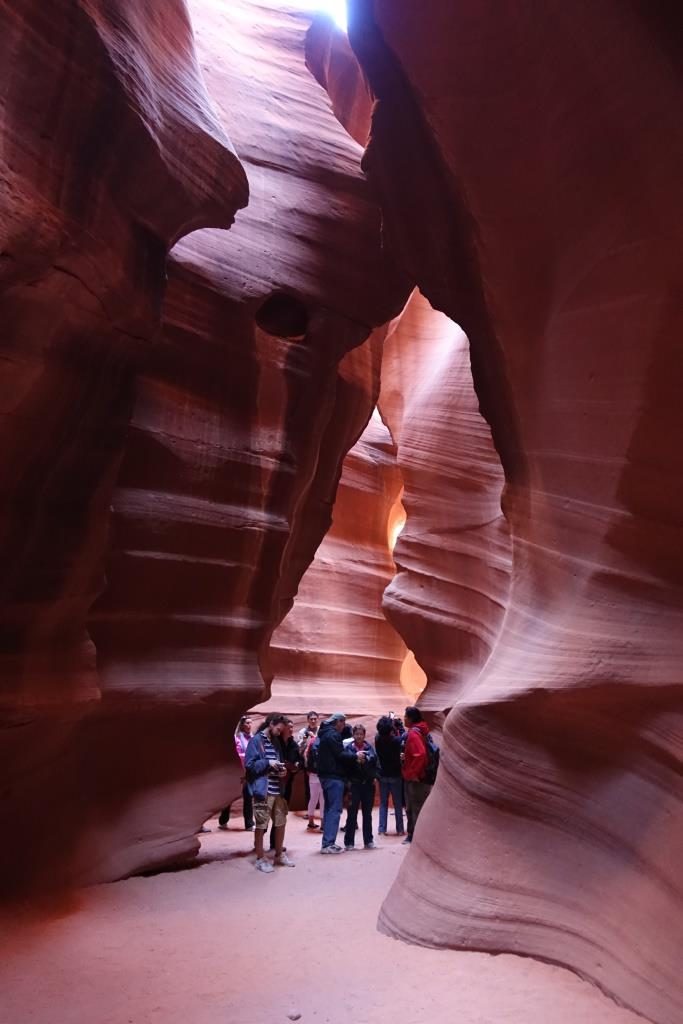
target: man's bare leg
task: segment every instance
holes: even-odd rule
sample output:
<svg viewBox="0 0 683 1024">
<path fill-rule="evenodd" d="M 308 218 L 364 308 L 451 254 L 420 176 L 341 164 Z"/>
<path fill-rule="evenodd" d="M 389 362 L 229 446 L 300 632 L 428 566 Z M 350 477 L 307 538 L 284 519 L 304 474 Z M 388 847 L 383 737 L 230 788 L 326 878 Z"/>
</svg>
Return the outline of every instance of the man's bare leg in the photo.
<svg viewBox="0 0 683 1024">
<path fill-rule="evenodd" d="M 256 828 L 254 832 L 254 843 L 257 859 L 262 859 L 264 856 L 264 838 L 265 830 Z"/>
</svg>

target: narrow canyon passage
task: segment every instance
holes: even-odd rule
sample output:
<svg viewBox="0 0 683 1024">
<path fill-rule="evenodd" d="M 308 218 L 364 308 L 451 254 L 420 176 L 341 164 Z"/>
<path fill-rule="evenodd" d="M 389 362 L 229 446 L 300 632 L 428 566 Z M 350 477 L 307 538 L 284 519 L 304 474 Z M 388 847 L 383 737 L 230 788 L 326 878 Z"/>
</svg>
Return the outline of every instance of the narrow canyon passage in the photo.
<svg viewBox="0 0 683 1024">
<path fill-rule="evenodd" d="M 683 1017 L 683 363 L 683 89 L 681 5 L 670 0 L 457 0 L 0 0 L 0 900 L 0 1024 L 225 1024 L 281 1021 L 428 1024 L 680 1024 Z M 244 792 L 233 732 L 243 712 L 344 712 L 374 733 L 378 716 L 416 702 L 441 746 L 437 781 L 409 777 L 397 753 L 395 776 L 430 789 L 408 846 L 392 833 L 340 857 L 320 857 L 320 832 L 306 826 L 300 773 L 285 838 L 295 869 L 256 862 L 236 813 L 222 832 L 214 817 Z"/>
<path fill-rule="evenodd" d="M 13 928 L 11 943 L 3 936 L 0 960 L 3 1024 L 84 1024 L 288 1024 L 298 1013 L 301 1024 L 383 1024 L 395 1018 L 414 1024 L 545 1024 L 639 1024 L 643 1019 L 621 1008 L 564 969 L 517 957 L 433 950 L 402 944 L 377 932 L 375 923 L 380 903 L 406 853 L 398 838 L 388 837 L 381 849 L 330 859 L 316 855 L 316 837 L 307 834 L 303 817 L 288 826 L 288 843 L 298 867 L 266 877 L 252 870 L 251 837 L 238 828 L 217 832 L 202 837 L 201 868 L 83 889 L 70 913 Z"/>
</svg>

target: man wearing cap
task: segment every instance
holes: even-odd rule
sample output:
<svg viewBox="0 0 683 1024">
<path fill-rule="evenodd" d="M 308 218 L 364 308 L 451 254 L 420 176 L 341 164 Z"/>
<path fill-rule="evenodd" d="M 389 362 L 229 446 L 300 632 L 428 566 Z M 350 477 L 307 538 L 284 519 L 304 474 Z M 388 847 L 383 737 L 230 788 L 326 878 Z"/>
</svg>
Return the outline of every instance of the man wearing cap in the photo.
<svg viewBox="0 0 683 1024">
<path fill-rule="evenodd" d="M 351 765 L 357 761 L 362 764 L 366 758 L 364 752 L 351 748 L 344 748 L 342 734 L 345 728 L 346 716 L 340 712 L 336 712 L 323 722 L 319 730 L 318 772 L 324 795 L 323 831 L 321 853 L 326 854 L 342 853 L 342 848 L 336 842 L 343 802 L 345 782 L 348 777 Z"/>
</svg>

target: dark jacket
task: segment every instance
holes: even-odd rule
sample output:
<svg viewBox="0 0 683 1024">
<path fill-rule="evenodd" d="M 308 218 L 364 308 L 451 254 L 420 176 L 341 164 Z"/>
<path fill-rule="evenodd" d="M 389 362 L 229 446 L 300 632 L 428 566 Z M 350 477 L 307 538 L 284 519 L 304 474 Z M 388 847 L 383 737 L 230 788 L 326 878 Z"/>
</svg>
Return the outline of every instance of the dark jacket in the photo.
<svg viewBox="0 0 683 1024">
<path fill-rule="evenodd" d="M 393 732 L 385 735 L 376 734 L 375 745 L 378 761 L 378 773 L 381 778 L 401 778 L 401 762 L 400 757 L 403 747 L 403 738 Z"/>
<path fill-rule="evenodd" d="M 298 768 L 303 766 L 303 759 L 300 752 L 298 744 L 294 738 L 290 737 L 287 741 L 280 740 L 280 746 L 282 750 L 282 760 L 293 768 Z"/>
<path fill-rule="evenodd" d="M 249 793 L 254 799 L 263 801 L 267 798 L 268 778 L 270 773 L 269 762 L 265 754 L 264 743 L 264 734 L 263 731 L 257 733 L 250 740 L 247 747 L 245 758 L 245 767 L 246 783 Z M 279 742 L 276 738 L 270 738 L 278 757 L 284 760 Z M 280 779 L 280 789 L 282 792 L 282 783 Z"/>
<path fill-rule="evenodd" d="M 318 774 L 320 778 L 330 778 L 347 779 L 352 765 L 357 759 L 354 753 L 343 747 L 342 735 L 338 733 L 333 723 L 323 723 L 320 727 L 318 734 L 319 742 L 318 767 Z"/>
<path fill-rule="evenodd" d="M 362 765 L 359 761 L 352 762 L 349 773 L 349 777 L 352 782 L 358 782 L 369 783 L 373 782 L 377 776 L 377 756 L 373 747 L 365 740 L 363 748 L 366 754 L 366 760 Z M 350 750 L 356 754 L 358 749 L 353 741 L 346 749 Z"/>
</svg>

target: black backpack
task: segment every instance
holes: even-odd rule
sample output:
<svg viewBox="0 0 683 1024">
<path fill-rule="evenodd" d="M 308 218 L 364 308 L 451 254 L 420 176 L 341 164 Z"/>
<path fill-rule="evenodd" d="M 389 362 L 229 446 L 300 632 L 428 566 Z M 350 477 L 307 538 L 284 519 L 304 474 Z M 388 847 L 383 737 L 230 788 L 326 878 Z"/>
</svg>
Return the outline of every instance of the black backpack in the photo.
<svg viewBox="0 0 683 1024">
<path fill-rule="evenodd" d="M 418 731 L 425 746 L 427 757 L 427 763 L 424 774 L 420 781 L 432 786 L 435 783 L 439 765 L 440 755 L 440 750 L 430 732 L 424 737 L 419 729 Z"/>
<path fill-rule="evenodd" d="M 308 750 L 308 753 L 306 759 L 306 767 L 308 771 L 318 775 L 319 765 L 320 739 L 317 735 Z"/>
</svg>

